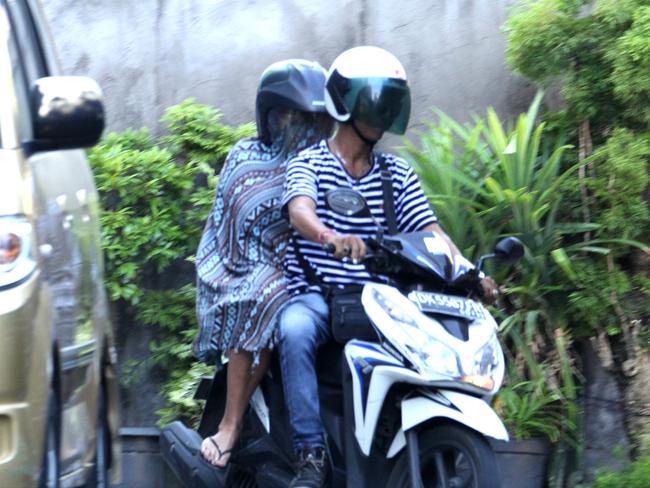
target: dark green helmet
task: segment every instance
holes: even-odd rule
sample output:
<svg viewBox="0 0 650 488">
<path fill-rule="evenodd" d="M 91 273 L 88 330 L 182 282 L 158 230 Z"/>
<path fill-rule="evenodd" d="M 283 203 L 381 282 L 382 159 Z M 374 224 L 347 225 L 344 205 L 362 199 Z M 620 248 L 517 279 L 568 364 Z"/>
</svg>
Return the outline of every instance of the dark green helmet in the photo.
<svg viewBox="0 0 650 488">
<path fill-rule="evenodd" d="M 257 93 L 256 102 L 256 118 L 258 134 L 263 143 L 269 145 L 273 142 L 269 128 L 269 112 L 273 109 L 287 109 L 310 113 L 325 113 L 324 91 L 326 75 L 324 68 L 318 63 L 300 59 L 293 59 L 277 62 L 269 66 L 262 74 Z"/>
</svg>

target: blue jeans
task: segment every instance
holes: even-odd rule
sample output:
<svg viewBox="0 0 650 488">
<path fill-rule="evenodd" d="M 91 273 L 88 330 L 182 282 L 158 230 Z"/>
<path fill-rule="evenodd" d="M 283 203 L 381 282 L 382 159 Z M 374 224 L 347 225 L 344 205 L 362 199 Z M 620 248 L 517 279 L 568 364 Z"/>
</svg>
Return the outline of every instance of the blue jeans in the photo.
<svg viewBox="0 0 650 488">
<path fill-rule="evenodd" d="M 279 327 L 280 337 L 279 349 L 283 380 L 285 399 L 293 432 L 293 441 L 294 449 L 325 447 L 325 436 L 320 414 L 317 377 L 315 369 L 315 361 L 318 348 L 331 338 L 329 319 L 329 308 L 322 294 L 311 292 L 291 298 L 281 316 Z"/>
</svg>

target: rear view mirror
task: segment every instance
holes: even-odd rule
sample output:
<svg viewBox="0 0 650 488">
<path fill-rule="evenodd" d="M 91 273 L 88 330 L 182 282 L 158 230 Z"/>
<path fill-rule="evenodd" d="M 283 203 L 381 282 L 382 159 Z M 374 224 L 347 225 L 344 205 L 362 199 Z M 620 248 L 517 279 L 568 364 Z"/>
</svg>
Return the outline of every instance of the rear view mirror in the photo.
<svg viewBox="0 0 650 488">
<path fill-rule="evenodd" d="M 361 194 L 351 189 L 343 188 L 336 188 L 327 192 L 325 196 L 328 208 L 341 215 L 347 216 L 366 217 L 371 217 L 372 215 L 365 199 Z"/>
<path fill-rule="evenodd" d="M 87 77 L 71 76 L 54 76 L 37 79 L 32 86 L 30 97 L 32 116 L 33 139 L 30 143 L 31 151 L 40 151 L 89 147 L 97 143 L 104 128 L 104 113 L 101 90 L 95 81 Z"/>
<path fill-rule="evenodd" d="M 494 253 L 496 258 L 500 261 L 507 264 L 511 264 L 519 260 L 524 254 L 524 247 L 521 241 L 515 237 L 508 237 L 501 240 L 496 244 Z"/>
</svg>

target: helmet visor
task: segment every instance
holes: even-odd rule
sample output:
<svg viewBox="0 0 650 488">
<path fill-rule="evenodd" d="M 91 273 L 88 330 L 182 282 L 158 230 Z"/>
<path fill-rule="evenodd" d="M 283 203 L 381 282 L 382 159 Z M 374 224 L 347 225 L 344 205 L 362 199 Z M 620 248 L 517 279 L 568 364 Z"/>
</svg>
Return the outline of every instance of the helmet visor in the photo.
<svg viewBox="0 0 650 488">
<path fill-rule="evenodd" d="M 410 90 L 405 80 L 393 78 L 371 77 L 367 78 L 350 78 L 351 88 L 343 97 L 347 107 L 351 107 L 352 119 L 365 124 L 373 128 L 401 135 L 405 132 L 410 114 Z"/>
</svg>

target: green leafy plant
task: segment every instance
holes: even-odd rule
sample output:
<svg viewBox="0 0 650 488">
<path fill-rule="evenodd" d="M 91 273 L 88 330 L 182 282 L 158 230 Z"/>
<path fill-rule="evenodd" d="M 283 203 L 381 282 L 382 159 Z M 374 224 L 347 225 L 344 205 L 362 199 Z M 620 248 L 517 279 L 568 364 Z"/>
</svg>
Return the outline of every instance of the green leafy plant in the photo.
<svg viewBox="0 0 650 488">
<path fill-rule="evenodd" d="M 508 377 L 506 384 L 500 391 L 495 401 L 495 410 L 500 417 L 506 420 L 506 425 L 512 438 L 519 440 L 535 438 L 546 438 L 553 442 L 557 442 L 563 432 L 565 421 L 561 401 L 561 397 L 557 392 L 550 389 L 543 377 L 536 380 L 517 380 L 516 373 L 512 372 Z"/>
<path fill-rule="evenodd" d="M 567 100 L 569 114 L 577 122 L 589 119 L 598 132 L 613 125 L 636 126 L 649 123 L 648 100 L 650 93 L 650 78 L 648 74 L 648 34 L 650 27 L 650 7 L 646 0 L 536 0 L 521 3 L 504 25 L 508 36 L 507 55 L 509 63 L 520 73 L 544 86 L 558 79 L 562 79 L 563 93 Z"/>
<path fill-rule="evenodd" d="M 473 185 L 467 185 L 467 178 L 480 180 L 492 172 L 495 161 L 492 153 L 483 137 L 484 123 L 481 119 L 473 126 L 467 127 L 460 124 L 442 112 L 436 110 L 437 122 L 427 124 L 427 130 L 419 133 L 417 144 L 409 140 L 405 140 L 404 154 L 419 175 L 425 193 L 436 210 L 438 217 L 444 224 L 445 230 L 467 257 L 474 259 L 489 251 L 486 246 L 492 245 L 497 234 L 489 224 L 476 212 L 468 210 L 476 207 L 479 190 Z"/>
<path fill-rule="evenodd" d="M 231 147 L 238 139 L 255 133 L 252 123 L 232 128 L 220 122 L 220 113 L 214 108 L 188 100 L 167 110 L 163 119 L 168 131 L 167 135 L 156 139 L 145 129 L 110 134 L 97 146 L 90 151 L 89 159 L 95 175 L 102 205 L 102 243 L 106 258 L 106 281 L 112 299 L 120 311 L 119 316 L 155 330 L 149 360 L 135 364 L 126 358 L 126 372 L 137 377 L 140 370 L 155 366 L 164 368 L 170 379 L 162 388 L 169 405 L 161 412 L 163 422 L 175 418 L 196 419 L 199 405 L 191 398 L 199 375 L 207 372 L 208 366 L 196 364 L 190 346 L 196 334 L 194 275 L 192 260 L 213 200 L 218 174 Z"/>
<path fill-rule="evenodd" d="M 648 381 L 647 368 L 638 368 L 639 374 L 630 377 L 622 365 L 643 361 L 645 335 L 632 333 L 638 324 L 648 324 L 648 289 L 642 285 L 648 278 L 648 244 L 650 237 L 648 178 L 650 173 L 650 155 L 647 150 L 650 133 L 650 43 L 650 3 L 646 0 L 532 0 L 518 4 L 504 26 L 508 37 L 507 58 L 513 69 L 543 87 L 553 83 L 560 86 L 567 106 L 562 112 L 546 114 L 545 118 L 564 128 L 570 140 L 575 142 L 577 158 L 582 162 L 577 177 L 569 179 L 560 186 L 563 202 L 558 214 L 558 220 L 586 223 L 583 234 L 564 237 L 564 250 L 555 251 L 554 258 L 564 276 L 558 276 L 559 289 L 553 301 L 576 338 L 595 336 L 614 359 L 612 366 L 623 395 L 644 388 Z M 647 437 L 647 421 L 625 405 L 627 432 L 639 447 Z M 577 245 L 582 252 L 574 252 Z"/>
<path fill-rule="evenodd" d="M 650 488 L 650 453 L 645 453 L 627 467 L 621 471 L 608 470 L 602 471 L 597 475 L 596 480 L 593 484 L 585 485 L 579 485 L 579 488 L 618 488 L 622 487 L 631 488 Z"/>
<path fill-rule="evenodd" d="M 594 175 L 585 183 L 592 199 L 590 203 L 593 219 L 603 226 L 596 232 L 596 236 L 617 236 L 621 238 L 645 241 L 650 237 L 650 210 L 643 195 L 650 182 L 650 133 L 636 134 L 628 129 L 618 128 L 613 131 L 607 142 L 596 150 L 593 157 Z"/>
<path fill-rule="evenodd" d="M 183 419 L 194 426 L 198 425 L 202 408 L 203 401 L 193 399 L 197 387 L 203 377 L 212 377 L 214 374 L 214 367 L 193 360 L 186 371 L 178 367 L 170 371 L 171 377 L 163 386 L 162 393 L 167 400 L 168 405 L 157 412 L 159 416 L 159 425 L 166 425 L 178 419 Z"/>
</svg>

